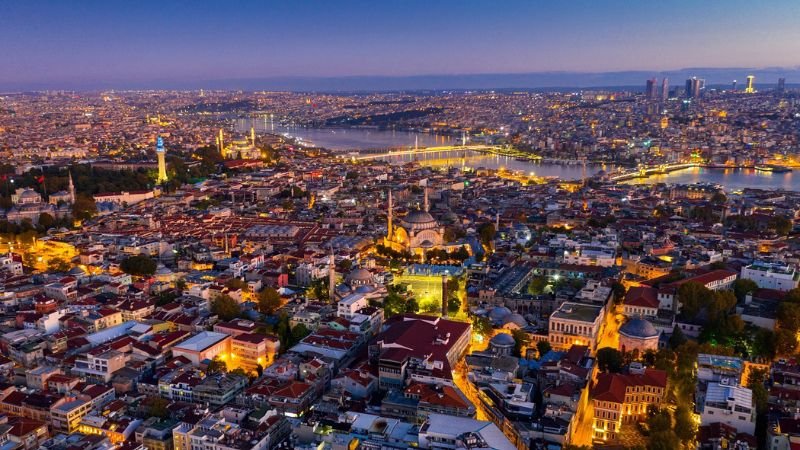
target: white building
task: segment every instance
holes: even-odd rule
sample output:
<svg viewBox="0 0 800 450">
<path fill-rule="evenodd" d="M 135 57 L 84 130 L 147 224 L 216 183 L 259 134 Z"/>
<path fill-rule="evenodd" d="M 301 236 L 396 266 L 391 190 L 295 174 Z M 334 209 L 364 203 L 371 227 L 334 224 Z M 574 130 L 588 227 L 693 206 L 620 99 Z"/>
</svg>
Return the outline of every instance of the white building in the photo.
<svg viewBox="0 0 800 450">
<path fill-rule="evenodd" d="M 788 265 L 759 261 L 757 261 L 747 266 L 741 268 L 741 278 L 749 279 L 755 282 L 761 288 L 780 290 L 787 291 L 797 287 L 800 276 L 794 267 Z"/>
<path fill-rule="evenodd" d="M 217 357 L 226 362 L 231 351 L 231 346 L 232 340 L 230 335 L 221 333 L 204 331 L 176 345 L 172 349 L 173 357 L 183 356 L 190 360 L 195 367 L 199 366 L 204 360 L 212 360 Z"/>
<path fill-rule="evenodd" d="M 503 433 L 498 427 L 491 422 L 462 417 L 440 414 L 430 413 L 424 425 L 419 430 L 419 448 L 424 449 L 449 450 L 460 448 L 490 448 L 498 450 L 513 450 L 517 448 Z"/>
<path fill-rule="evenodd" d="M 703 401 L 699 405 L 702 425 L 707 425 L 718 422 L 734 427 L 739 432 L 754 435 L 755 431 L 755 410 L 753 403 L 752 391 L 734 384 L 710 383 L 707 388 Z"/>
<path fill-rule="evenodd" d="M 596 346 L 599 329 L 605 314 L 605 306 L 592 305 L 580 303 L 566 302 L 550 315 L 548 339 L 552 347 L 558 350 L 567 350 L 573 345 L 587 345 L 593 352 Z"/>
<path fill-rule="evenodd" d="M 360 293 L 353 293 L 339 300 L 337 308 L 337 316 L 347 319 L 352 318 L 356 312 L 368 306 L 368 302 L 365 296 Z"/>
</svg>

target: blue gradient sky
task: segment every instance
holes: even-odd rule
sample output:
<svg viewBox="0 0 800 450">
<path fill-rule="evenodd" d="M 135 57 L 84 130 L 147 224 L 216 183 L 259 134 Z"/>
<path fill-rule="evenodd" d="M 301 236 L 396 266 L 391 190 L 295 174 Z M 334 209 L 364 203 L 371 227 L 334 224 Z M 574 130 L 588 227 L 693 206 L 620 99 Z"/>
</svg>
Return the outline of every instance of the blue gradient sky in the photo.
<svg viewBox="0 0 800 450">
<path fill-rule="evenodd" d="M 554 71 L 597 72 L 631 70 L 663 70 L 687 67 L 755 67 L 800 65 L 800 0 L 686 0 L 664 1 L 610 0 L 445 1 L 427 0 L 314 1 L 308 0 L 259 1 L 41 0 L 0 0 L 0 84 L 99 82 L 185 81 L 292 76 L 320 76 L 503 73 Z"/>
</svg>

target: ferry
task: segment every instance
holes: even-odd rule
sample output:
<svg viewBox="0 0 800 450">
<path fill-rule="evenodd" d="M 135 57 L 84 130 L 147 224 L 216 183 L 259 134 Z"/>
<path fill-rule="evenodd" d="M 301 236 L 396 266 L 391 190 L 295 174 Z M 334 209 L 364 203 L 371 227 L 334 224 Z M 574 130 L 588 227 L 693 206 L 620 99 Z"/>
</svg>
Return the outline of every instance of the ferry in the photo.
<svg viewBox="0 0 800 450">
<path fill-rule="evenodd" d="M 757 165 L 753 168 L 758 171 L 778 173 L 783 173 L 790 172 L 793 170 L 790 168 L 785 166 L 773 165 Z"/>
</svg>

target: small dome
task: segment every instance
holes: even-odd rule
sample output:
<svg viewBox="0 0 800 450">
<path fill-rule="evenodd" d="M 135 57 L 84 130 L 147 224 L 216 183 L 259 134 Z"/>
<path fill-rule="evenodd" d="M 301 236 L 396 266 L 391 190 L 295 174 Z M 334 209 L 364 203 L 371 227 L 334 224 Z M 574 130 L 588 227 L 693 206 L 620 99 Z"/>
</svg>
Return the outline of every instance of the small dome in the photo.
<svg viewBox="0 0 800 450">
<path fill-rule="evenodd" d="M 435 222 L 435 220 L 430 213 L 425 211 L 419 210 L 410 213 L 403 218 L 403 221 L 412 224 L 425 224 Z"/>
<path fill-rule="evenodd" d="M 355 290 L 356 293 L 366 294 L 374 292 L 375 289 L 372 286 L 368 285 L 364 285 L 357 287 Z"/>
<path fill-rule="evenodd" d="M 159 263 L 155 272 L 156 275 L 169 275 L 173 273 L 172 271 L 163 264 Z"/>
<path fill-rule="evenodd" d="M 434 244 L 429 240 L 425 240 L 420 243 L 420 247 L 427 249 L 433 248 L 434 246 Z"/>
<path fill-rule="evenodd" d="M 505 320 L 505 318 L 512 314 L 511 310 L 506 307 L 500 306 L 502 307 L 496 307 L 492 309 L 489 313 L 489 317 L 492 321 L 501 322 Z"/>
<path fill-rule="evenodd" d="M 79 266 L 74 267 L 68 271 L 68 275 L 73 276 L 84 276 L 86 275 L 86 271 Z"/>
<path fill-rule="evenodd" d="M 659 332 L 655 328 L 649 321 L 639 318 L 634 318 L 627 321 L 619 328 L 619 333 L 632 338 L 649 338 L 658 336 Z"/>
<path fill-rule="evenodd" d="M 354 269 L 347 275 L 346 279 L 350 282 L 354 281 L 365 282 L 371 282 L 373 278 L 372 273 L 366 269 L 358 267 Z"/>
<path fill-rule="evenodd" d="M 19 199 L 20 200 L 32 200 L 37 199 L 39 198 L 39 194 L 34 191 L 30 189 L 26 189 L 20 194 Z"/>
<path fill-rule="evenodd" d="M 525 328 L 528 324 L 524 317 L 518 313 L 514 313 L 507 316 L 504 321 L 504 324 L 513 323 L 521 328 Z"/>
<path fill-rule="evenodd" d="M 490 345 L 500 347 L 510 346 L 514 346 L 515 342 L 514 338 L 510 334 L 504 333 L 499 333 L 490 339 Z"/>
</svg>

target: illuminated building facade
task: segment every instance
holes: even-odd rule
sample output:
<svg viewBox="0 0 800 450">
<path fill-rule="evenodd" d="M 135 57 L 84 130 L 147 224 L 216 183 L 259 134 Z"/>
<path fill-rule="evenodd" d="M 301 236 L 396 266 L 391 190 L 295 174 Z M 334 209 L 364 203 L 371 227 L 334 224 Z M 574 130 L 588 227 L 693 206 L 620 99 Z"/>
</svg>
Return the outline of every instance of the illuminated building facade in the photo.
<svg viewBox="0 0 800 450">
<path fill-rule="evenodd" d="M 158 172 L 157 183 L 161 184 L 166 182 L 168 180 L 166 171 L 165 154 L 165 150 L 162 137 L 159 136 L 157 139 L 156 152 L 158 164 Z"/>
<path fill-rule="evenodd" d="M 645 369 L 639 373 L 622 374 L 612 373 L 599 373 L 596 382 L 592 388 L 591 396 L 594 408 L 593 429 L 593 438 L 600 440 L 614 440 L 621 429 L 623 423 L 635 423 L 646 419 L 649 406 L 657 406 L 661 404 L 666 389 L 667 379 L 666 372 L 654 369 Z"/>
<path fill-rule="evenodd" d="M 756 78 L 752 75 L 748 75 L 746 84 L 745 93 L 746 93 L 750 94 L 755 93 L 754 82 L 754 78 Z"/>
</svg>

